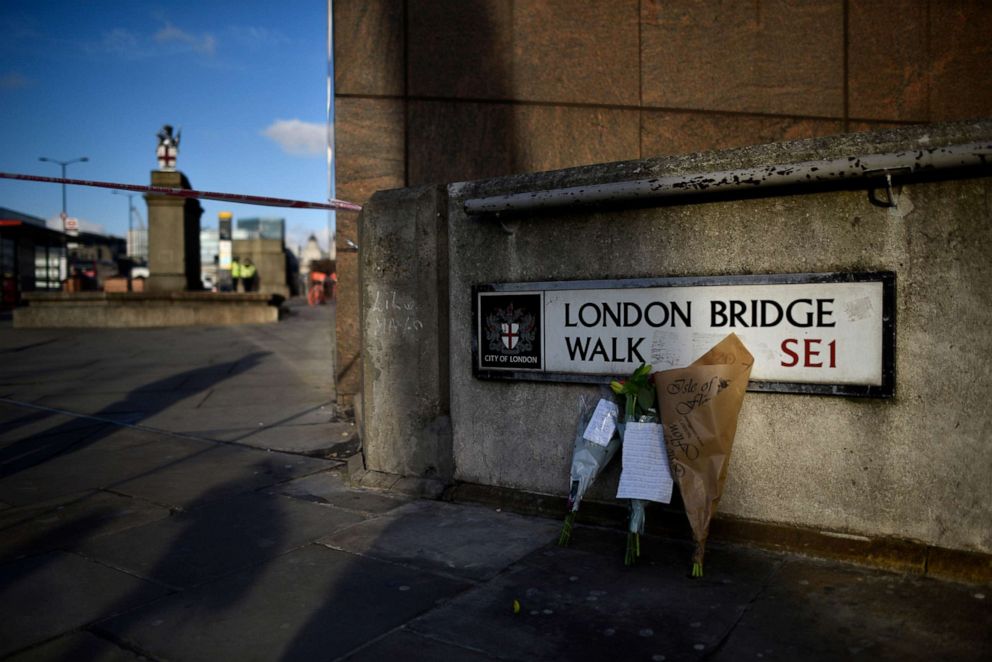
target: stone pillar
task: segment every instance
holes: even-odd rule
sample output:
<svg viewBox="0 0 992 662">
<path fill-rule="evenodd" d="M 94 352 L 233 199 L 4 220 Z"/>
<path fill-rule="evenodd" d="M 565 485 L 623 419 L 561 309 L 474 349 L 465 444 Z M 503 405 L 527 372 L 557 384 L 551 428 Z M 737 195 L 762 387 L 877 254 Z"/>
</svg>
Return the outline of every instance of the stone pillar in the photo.
<svg viewBox="0 0 992 662">
<path fill-rule="evenodd" d="M 362 442 L 367 470 L 448 481 L 453 475 L 449 388 L 447 194 L 443 186 L 376 192 L 359 217 L 361 330 L 362 342 Z"/>
<path fill-rule="evenodd" d="M 148 208 L 148 264 L 150 273 L 146 287 L 149 292 L 201 291 L 199 238 L 200 220 L 203 210 L 198 200 L 151 193 L 144 195 Z M 176 188 L 190 188 L 190 183 L 184 174 L 178 171 L 151 171 L 151 182 L 153 186 Z"/>
</svg>

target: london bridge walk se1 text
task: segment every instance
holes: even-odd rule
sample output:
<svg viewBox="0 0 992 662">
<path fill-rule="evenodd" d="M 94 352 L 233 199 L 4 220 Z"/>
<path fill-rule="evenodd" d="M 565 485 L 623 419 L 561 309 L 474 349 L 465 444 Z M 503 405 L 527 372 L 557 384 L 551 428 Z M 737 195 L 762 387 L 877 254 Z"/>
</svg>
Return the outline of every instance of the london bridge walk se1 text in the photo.
<svg viewBox="0 0 992 662">
<path fill-rule="evenodd" d="M 696 327 L 721 328 L 766 328 L 778 326 L 784 322 L 795 328 L 828 328 L 836 326 L 833 316 L 834 298 L 798 298 L 790 301 L 780 301 L 772 299 L 716 299 L 701 303 L 699 307 L 707 309 L 708 314 L 704 322 Z M 693 328 L 693 301 L 675 302 L 652 301 L 646 304 L 630 301 L 589 302 L 578 305 L 574 311 L 571 303 L 564 303 L 565 328 L 634 328 L 644 325 L 652 328 L 671 327 Z M 641 351 L 646 337 L 588 336 L 565 335 L 563 339 L 570 360 L 584 362 L 647 363 Z M 783 366 L 795 366 L 799 359 L 794 349 L 797 339 L 791 338 L 782 341 L 782 350 L 786 356 Z M 815 358 L 817 351 L 811 343 L 818 344 L 820 340 L 807 340 L 807 355 Z M 831 357 L 829 367 L 836 367 L 836 344 L 830 344 Z M 806 367 L 816 367 L 812 359 L 806 358 Z"/>
<path fill-rule="evenodd" d="M 784 321 L 794 327 L 803 328 L 836 326 L 832 319 L 834 298 L 799 298 L 785 304 L 774 299 L 726 300 L 709 300 L 709 326 L 716 328 L 764 328 L 777 326 Z M 644 324 L 653 328 L 681 326 L 685 328 L 692 327 L 692 301 L 676 302 L 653 301 L 645 305 L 630 301 L 584 302 L 574 312 L 571 303 L 565 303 L 565 327 L 601 327 L 630 328 Z"/>
</svg>

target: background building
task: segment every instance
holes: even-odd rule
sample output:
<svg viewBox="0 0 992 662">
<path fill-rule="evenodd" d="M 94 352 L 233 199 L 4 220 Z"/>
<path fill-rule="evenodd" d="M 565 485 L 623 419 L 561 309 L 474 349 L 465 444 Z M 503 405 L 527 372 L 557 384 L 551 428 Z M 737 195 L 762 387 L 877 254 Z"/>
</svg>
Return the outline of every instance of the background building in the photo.
<svg viewBox="0 0 992 662">
<path fill-rule="evenodd" d="M 126 253 L 127 247 L 125 238 L 101 235 L 84 231 L 72 239 L 75 246 L 69 249 L 69 272 L 81 278 L 80 288 L 88 290 L 102 290 L 107 279 L 130 272 L 130 263 Z"/>
<path fill-rule="evenodd" d="M 218 282 L 219 240 L 219 229 L 200 229 L 200 244 L 201 278 L 205 289 L 212 290 Z"/>
<path fill-rule="evenodd" d="M 285 241 L 285 219 L 272 217 L 264 218 L 255 217 L 257 218 L 239 218 L 236 222 L 236 232 L 239 236 L 235 238 L 257 238 L 276 240 L 283 244 Z"/>
<path fill-rule="evenodd" d="M 128 254 L 136 264 L 147 264 L 148 258 L 148 233 L 147 228 L 143 227 L 129 229 L 127 242 L 128 246 Z"/>
<path fill-rule="evenodd" d="M 845 0 L 726 2 L 715 0 L 442 0 L 426 3 L 397 0 L 335 0 L 336 196 L 362 204 L 377 190 L 734 147 L 920 123 L 980 117 L 992 115 L 992 80 L 987 71 L 992 57 L 992 4 L 970 0 Z M 346 240 L 356 240 L 356 214 L 338 213 L 338 366 L 353 366 L 339 375 L 338 397 L 345 403 L 358 388 L 357 253 L 347 251 Z"/>
<path fill-rule="evenodd" d="M 20 303 L 21 293 L 33 291 L 60 290 L 68 272 L 65 256 L 65 236 L 60 232 L 48 228 L 42 219 L 5 208 L 0 208 L 0 295 L 0 309 L 9 310 Z"/>
</svg>

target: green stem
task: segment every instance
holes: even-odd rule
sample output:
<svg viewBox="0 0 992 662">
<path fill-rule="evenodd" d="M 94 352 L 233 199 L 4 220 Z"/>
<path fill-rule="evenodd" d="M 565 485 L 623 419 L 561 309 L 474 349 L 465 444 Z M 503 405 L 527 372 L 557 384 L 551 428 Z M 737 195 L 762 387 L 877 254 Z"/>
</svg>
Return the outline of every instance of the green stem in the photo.
<svg viewBox="0 0 992 662">
<path fill-rule="evenodd" d="M 628 532 L 627 545 L 625 555 L 625 565 L 629 567 L 635 564 L 640 554 L 640 545 L 639 534 L 631 532 Z"/>
<path fill-rule="evenodd" d="M 699 578 L 703 577 L 703 567 L 701 562 L 694 562 L 692 568 L 692 572 L 691 576 L 694 578 Z"/>
<path fill-rule="evenodd" d="M 558 541 L 558 546 L 565 546 L 569 545 L 575 516 L 575 511 L 570 511 L 566 515 Z"/>
</svg>

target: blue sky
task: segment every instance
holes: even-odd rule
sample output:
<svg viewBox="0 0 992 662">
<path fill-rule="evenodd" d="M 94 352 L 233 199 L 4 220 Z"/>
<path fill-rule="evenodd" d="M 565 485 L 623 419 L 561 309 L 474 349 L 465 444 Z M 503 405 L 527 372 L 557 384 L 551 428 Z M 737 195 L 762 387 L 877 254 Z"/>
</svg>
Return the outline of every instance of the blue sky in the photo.
<svg viewBox="0 0 992 662">
<path fill-rule="evenodd" d="M 43 156 L 64 161 L 86 156 L 90 162 L 69 165 L 67 177 L 148 185 L 155 162 L 156 134 L 165 123 L 183 131 L 178 165 L 196 189 L 317 201 L 328 199 L 325 141 L 327 50 L 327 0 L 282 3 L 269 0 L 148 2 L 136 0 L 4 0 L 0 5 L 0 146 L 0 171 L 53 176 L 61 174 L 58 165 L 38 161 Z M 123 237 L 127 232 L 128 199 L 104 189 L 67 187 L 68 212 L 88 228 Z M 329 213 L 203 201 L 202 227 L 216 227 L 218 211 L 231 210 L 238 217 L 275 216 L 287 219 L 288 245 L 304 241 L 311 232 L 326 238 Z M 0 205 L 47 219 L 57 219 L 61 208 L 61 188 L 57 185 L 0 180 Z M 138 196 L 133 200 L 147 221 L 145 202 Z"/>
</svg>

